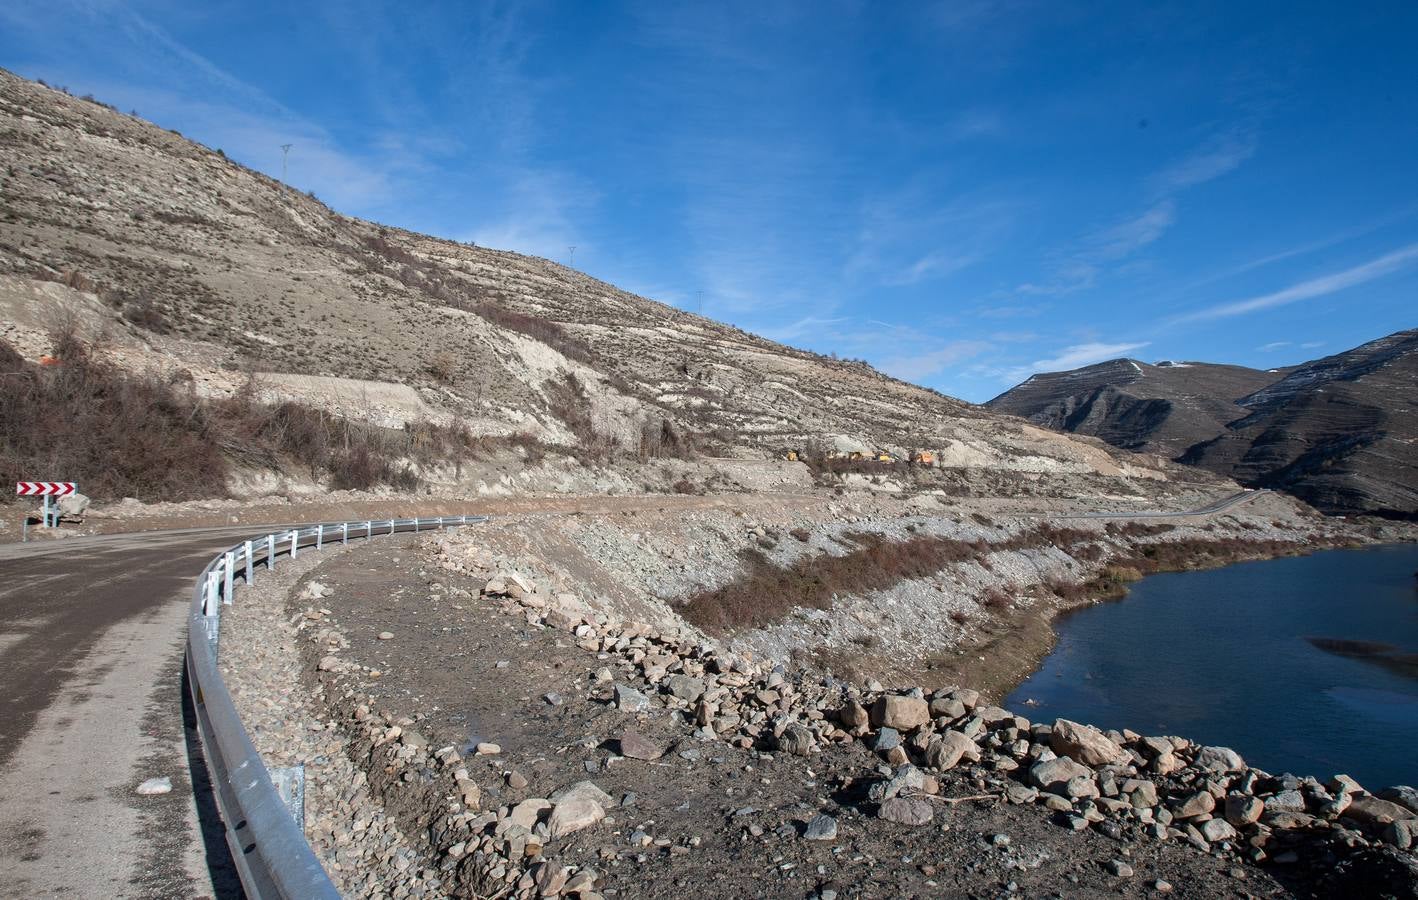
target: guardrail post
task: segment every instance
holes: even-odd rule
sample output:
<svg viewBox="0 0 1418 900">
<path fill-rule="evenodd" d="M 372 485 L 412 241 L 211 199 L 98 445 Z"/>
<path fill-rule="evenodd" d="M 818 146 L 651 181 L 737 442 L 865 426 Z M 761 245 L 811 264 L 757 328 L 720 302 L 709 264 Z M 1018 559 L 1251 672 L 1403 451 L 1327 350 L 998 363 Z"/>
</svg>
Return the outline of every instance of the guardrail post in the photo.
<svg viewBox="0 0 1418 900">
<path fill-rule="evenodd" d="M 225 605 L 231 605 L 233 601 L 233 588 L 235 557 L 234 552 L 226 552 L 224 559 L 224 570 L 223 601 Z"/>
<path fill-rule="evenodd" d="M 347 545 L 348 543 L 348 533 L 349 523 L 346 522 L 341 524 L 342 538 L 342 544 Z"/>
<path fill-rule="evenodd" d="M 395 533 L 395 520 L 391 518 L 389 521 L 389 534 L 392 535 Z"/>
<path fill-rule="evenodd" d="M 414 532 L 417 533 L 419 532 L 420 523 L 420 519 L 416 516 L 414 519 Z"/>
<path fill-rule="evenodd" d="M 323 548 L 323 535 L 324 525 L 319 523 L 316 530 L 316 543 L 315 547 L 318 551 Z"/>
<path fill-rule="evenodd" d="M 299 764 L 294 766 L 268 768 L 273 785 L 277 793 L 292 816 L 300 830 L 304 832 L 304 811 L 305 777 L 304 766 Z"/>
<path fill-rule="evenodd" d="M 366 537 L 373 537 L 372 526 L 372 520 L 366 522 Z"/>
<path fill-rule="evenodd" d="M 245 578 L 248 586 L 253 585 L 253 567 L 254 543 L 251 539 L 244 542 L 245 568 Z"/>
<path fill-rule="evenodd" d="M 274 566 L 275 551 L 276 543 L 276 537 L 275 532 L 267 535 L 267 551 L 266 562 L 268 571 L 272 570 Z"/>
<path fill-rule="evenodd" d="M 217 574 L 216 570 L 209 570 L 207 579 L 206 590 L 206 594 L 204 602 L 204 608 L 208 615 L 215 615 L 217 610 L 218 602 L 217 591 L 218 593 Z"/>
<path fill-rule="evenodd" d="M 298 543 L 298 530 L 293 529 L 290 533 L 291 544 L 289 554 L 292 560 L 297 557 Z"/>
</svg>

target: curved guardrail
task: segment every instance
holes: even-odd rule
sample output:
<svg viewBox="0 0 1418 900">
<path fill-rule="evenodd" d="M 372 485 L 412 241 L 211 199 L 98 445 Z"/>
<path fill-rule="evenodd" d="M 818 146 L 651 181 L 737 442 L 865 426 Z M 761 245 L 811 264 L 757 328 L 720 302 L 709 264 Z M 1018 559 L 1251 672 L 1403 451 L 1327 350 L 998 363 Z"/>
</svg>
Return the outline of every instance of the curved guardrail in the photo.
<svg viewBox="0 0 1418 900">
<path fill-rule="evenodd" d="M 272 898 L 336 898 L 340 896 L 306 839 L 301 824 L 282 797 L 244 727 L 217 666 L 221 608 L 232 603 L 237 580 L 252 585 L 258 565 L 271 570 L 280 554 L 295 558 L 302 549 L 320 549 L 328 543 L 405 532 L 417 532 L 486 522 L 486 515 L 307 524 L 244 541 L 219 554 L 204 568 L 195 585 L 188 630 L 186 661 L 192 703 L 227 842 L 247 896 L 253 900 Z"/>
</svg>

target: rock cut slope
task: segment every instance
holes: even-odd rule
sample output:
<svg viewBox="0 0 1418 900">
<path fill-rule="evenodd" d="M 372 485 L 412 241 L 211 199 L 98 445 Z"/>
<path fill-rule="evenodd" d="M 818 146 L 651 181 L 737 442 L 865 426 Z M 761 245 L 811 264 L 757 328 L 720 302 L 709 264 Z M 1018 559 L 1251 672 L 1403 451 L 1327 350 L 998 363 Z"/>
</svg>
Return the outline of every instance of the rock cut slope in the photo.
<svg viewBox="0 0 1418 900">
<path fill-rule="evenodd" d="M 627 292 L 547 260 L 429 237 L 341 215 L 313 198 L 147 121 L 0 71 L 0 334 L 31 360 L 48 351 L 46 328 L 61 316 L 105 337 L 107 351 L 131 368 L 168 372 L 215 396 L 236 390 L 247 372 L 275 373 L 269 384 L 302 397 L 321 396 L 311 385 L 339 387 L 342 407 L 357 406 L 363 389 L 379 424 L 396 425 L 413 415 L 459 420 L 481 435 L 524 434 L 567 447 L 601 440 L 633 449 L 641 432 L 669 424 L 745 457 L 840 436 L 867 448 L 935 448 L 960 469 L 989 474 L 991 490 L 1078 491 L 1069 478 L 1126 479 L 1149 491 L 1167 480 L 1170 467 L 1029 426 L 852 363 L 798 350 Z"/>
</svg>

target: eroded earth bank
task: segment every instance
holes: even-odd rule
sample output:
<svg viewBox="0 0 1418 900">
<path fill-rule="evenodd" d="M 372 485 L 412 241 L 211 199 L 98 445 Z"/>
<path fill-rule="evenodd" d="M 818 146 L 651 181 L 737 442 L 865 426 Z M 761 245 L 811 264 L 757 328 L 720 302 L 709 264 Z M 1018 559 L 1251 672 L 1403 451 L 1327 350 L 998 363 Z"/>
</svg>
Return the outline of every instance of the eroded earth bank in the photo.
<svg viewBox="0 0 1418 900">
<path fill-rule="evenodd" d="M 272 765 L 305 764 L 308 783 L 306 832 L 340 888 L 352 896 L 1060 896 L 1417 896 L 1418 795 L 1320 772 L 1318 778 L 1259 772 L 1228 748 L 1201 747 L 1181 737 L 1105 732 L 1062 720 L 1038 723 L 994 705 L 1049 647 L 1049 618 L 1058 610 L 1112 596 L 1140 573 L 1315 549 L 1360 539 L 1355 529 L 1268 494 L 1208 516 L 1046 520 L 1016 509 L 964 514 L 917 500 L 835 498 L 787 503 L 759 495 L 698 509 L 525 513 L 454 533 L 383 539 L 346 551 L 303 557 L 241 592 L 223 620 L 222 663 L 252 737 Z"/>
</svg>

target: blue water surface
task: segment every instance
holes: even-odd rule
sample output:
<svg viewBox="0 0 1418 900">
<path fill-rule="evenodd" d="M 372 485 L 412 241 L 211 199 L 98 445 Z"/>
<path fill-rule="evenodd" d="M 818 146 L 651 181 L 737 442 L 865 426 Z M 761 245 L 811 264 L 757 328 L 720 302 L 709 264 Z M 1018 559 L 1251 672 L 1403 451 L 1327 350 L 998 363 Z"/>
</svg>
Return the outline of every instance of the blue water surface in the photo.
<svg viewBox="0 0 1418 900">
<path fill-rule="evenodd" d="M 1056 621 L 1060 641 L 1038 671 L 1008 697 L 1005 705 L 1039 722 L 1064 717 L 1108 728 L 1129 728 L 1145 734 L 1173 734 L 1237 749 L 1253 767 L 1327 778 L 1343 771 L 1372 789 L 1394 784 L 1418 784 L 1418 679 L 1369 660 L 1339 655 L 1316 648 L 1307 638 L 1332 638 L 1379 642 L 1418 654 L 1418 545 L 1395 545 L 1233 565 L 1222 569 L 1151 576 L 1133 586 L 1126 600 L 1090 606 Z"/>
</svg>

